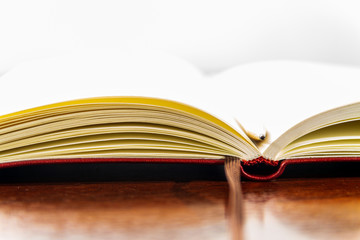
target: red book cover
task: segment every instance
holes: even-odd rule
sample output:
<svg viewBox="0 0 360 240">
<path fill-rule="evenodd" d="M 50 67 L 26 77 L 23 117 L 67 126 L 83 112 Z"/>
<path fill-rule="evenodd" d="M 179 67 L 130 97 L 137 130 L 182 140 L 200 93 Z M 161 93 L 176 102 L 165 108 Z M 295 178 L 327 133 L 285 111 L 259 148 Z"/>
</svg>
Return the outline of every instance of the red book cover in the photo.
<svg viewBox="0 0 360 240">
<path fill-rule="evenodd" d="M 316 163 L 337 163 L 360 162 L 360 157 L 351 157 L 341 158 L 337 157 L 321 158 L 303 158 L 286 160 L 276 161 L 266 159 L 260 156 L 259 158 L 247 161 L 242 161 L 240 166 L 241 178 L 249 180 L 260 181 L 269 181 L 281 177 L 281 176 L 289 165 L 298 165 Z M 81 164 L 98 163 L 102 164 L 111 163 L 137 163 L 160 164 L 164 163 L 177 164 L 190 164 L 223 165 L 225 161 L 224 159 L 188 159 L 166 158 L 77 158 L 75 159 L 52 159 L 32 160 L 28 160 L 4 163 L 0 163 L 0 168 L 6 168 L 19 167 L 33 165 L 63 164 L 72 164 L 76 163 Z M 265 173 L 258 168 L 266 168 Z"/>
</svg>

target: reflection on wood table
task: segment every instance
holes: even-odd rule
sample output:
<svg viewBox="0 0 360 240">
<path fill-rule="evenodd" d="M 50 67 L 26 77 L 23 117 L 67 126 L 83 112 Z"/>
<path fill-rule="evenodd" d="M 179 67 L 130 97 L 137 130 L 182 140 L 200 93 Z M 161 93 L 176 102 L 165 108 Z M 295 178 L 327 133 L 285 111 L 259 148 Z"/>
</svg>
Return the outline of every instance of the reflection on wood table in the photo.
<svg viewBox="0 0 360 240">
<path fill-rule="evenodd" d="M 16 183 L 0 185 L 0 219 L 1 239 L 188 239 L 231 239 L 226 216 L 227 216 L 228 184 L 224 181 L 162 182 L 111 182 L 89 183 Z M 321 179 L 282 179 L 270 182 L 242 182 L 243 196 L 243 217 L 244 221 L 242 238 L 248 239 L 360 239 L 360 178 L 323 178 Z"/>
</svg>

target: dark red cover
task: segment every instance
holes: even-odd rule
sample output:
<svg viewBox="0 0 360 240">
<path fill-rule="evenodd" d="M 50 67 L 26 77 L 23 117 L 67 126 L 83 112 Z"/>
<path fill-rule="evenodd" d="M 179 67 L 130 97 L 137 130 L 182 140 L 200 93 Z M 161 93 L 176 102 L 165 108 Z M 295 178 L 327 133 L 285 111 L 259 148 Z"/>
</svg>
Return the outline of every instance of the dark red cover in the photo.
<svg viewBox="0 0 360 240">
<path fill-rule="evenodd" d="M 345 162 L 360 162 L 360 157 L 341 157 L 313 158 L 303 158 L 283 160 L 279 161 L 270 160 L 261 157 L 248 161 L 241 161 L 241 177 L 245 177 L 247 179 L 261 181 L 267 181 L 275 179 L 281 176 L 287 166 L 290 165 L 309 163 Z M 224 164 L 225 159 L 186 159 L 164 158 L 78 158 L 74 159 L 57 159 L 35 160 L 29 160 L 5 163 L 0 163 L 0 168 L 5 168 L 21 166 L 32 165 L 50 164 L 81 163 L 121 163 L 149 163 L 153 164 L 160 163 L 172 163 L 195 164 Z M 269 174 L 261 175 L 254 173 L 249 173 L 246 169 L 258 166 L 259 165 L 263 165 L 272 167 L 275 170 Z"/>
</svg>

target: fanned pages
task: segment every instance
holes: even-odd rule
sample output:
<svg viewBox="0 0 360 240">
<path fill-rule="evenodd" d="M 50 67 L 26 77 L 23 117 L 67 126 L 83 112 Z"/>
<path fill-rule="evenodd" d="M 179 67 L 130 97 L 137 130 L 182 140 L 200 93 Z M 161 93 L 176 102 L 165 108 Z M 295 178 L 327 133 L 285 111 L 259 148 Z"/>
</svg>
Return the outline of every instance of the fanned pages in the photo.
<svg viewBox="0 0 360 240">
<path fill-rule="evenodd" d="M 196 108 L 176 102 L 162 99 L 139 97 L 105 97 L 76 100 L 49 105 L 22 111 L 0 117 L 0 133 L 2 137 L 0 141 L 1 162 L 18 161 L 31 159 L 78 158 L 92 158 L 96 157 L 123 158 L 139 157 L 148 158 L 152 157 L 163 158 L 202 158 L 221 159 L 225 156 L 234 156 L 242 159 L 259 156 L 258 151 L 249 139 L 224 122 L 209 114 Z"/>
<path fill-rule="evenodd" d="M 351 159 L 360 160 L 360 103 L 355 103 L 324 112 L 307 119 L 290 129 L 276 140 L 270 144 L 263 154 L 257 149 L 258 141 L 264 140 L 264 137 L 256 138 L 242 127 L 238 130 L 229 124 L 211 114 L 194 107 L 170 100 L 146 97 L 101 97 L 83 99 L 51 104 L 0 116 L 0 162 L 4 164 L 48 161 L 82 159 L 155 159 L 160 162 L 164 159 L 185 162 L 189 159 L 196 160 L 206 159 L 216 162 L 223 163 L 226 158 L 231 157 L 241 160 L 245 165 L 250 166 L 255 163 L 263 163 L 274 166 L 279 166 L 276 162 L 283 160 L 290 163 L 296 163 L 301 159 L 314 159 L 344 161 Z M 272 176 L 278 176 L 282 170 L 281 165 L 279 171 Z"/>
<path fill-rule="evenodd" d="M 264 154 L 265 157 L 274 160 L 309 157 L 321 157 L 321 158 L 329 156 L 334 157 L 340 157 L 359 156 L 360 150 L 360 103 L 356 103 L 344 106 L 321 113 L 303 121 L 292 128 L 282 135 L 268 147 Z"/>
</svg>

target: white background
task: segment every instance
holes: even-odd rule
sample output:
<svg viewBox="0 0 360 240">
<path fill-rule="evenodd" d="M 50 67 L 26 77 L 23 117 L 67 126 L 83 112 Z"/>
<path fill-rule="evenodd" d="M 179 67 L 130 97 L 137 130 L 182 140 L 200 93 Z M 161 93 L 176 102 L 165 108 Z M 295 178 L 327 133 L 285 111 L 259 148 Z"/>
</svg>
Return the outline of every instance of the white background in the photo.
<svg viewBox="0 0 360 240">
<path fill-rule="evenodd" d="M 58 55 L 75 49 L 114 48 L 124 51 L 142 48 L 157 49 L 181 57 L 192 63 L 205 72 L 217 72 L 236 65 L 256 61 L 280 59 L 290 59 L 352 65 L 360 66 L 360 6 L 357 0 L 308 0 L 298 1 L 276 0 L 249 0 L 241 1 L 217 0 L 185 0 L 181 1 L 147 0 L 122 1 L 116 0 L 64 0 L 60 1 L 48 0 L 2 0 L 0 4 L 0 71 L 4 72 L 21 61 L 37 57 Z"/>
</svg>

